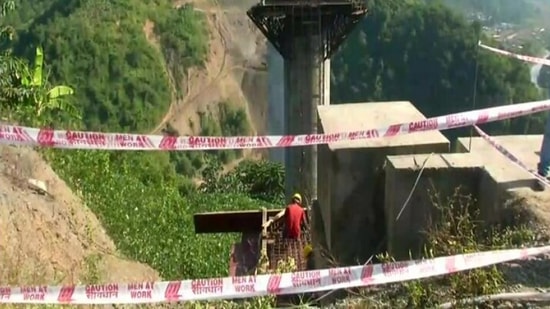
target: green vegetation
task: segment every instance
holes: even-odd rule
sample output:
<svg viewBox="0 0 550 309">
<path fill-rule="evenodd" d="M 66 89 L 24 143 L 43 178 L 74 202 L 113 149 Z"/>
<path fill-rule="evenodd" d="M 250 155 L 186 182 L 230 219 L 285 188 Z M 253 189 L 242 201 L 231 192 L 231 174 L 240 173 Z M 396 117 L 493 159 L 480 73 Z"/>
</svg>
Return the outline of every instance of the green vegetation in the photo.
<svg viewBox="0 0 550 309">
<path fill-rule="evenodd" d="M 200 135 L 205 136 L 246 136 L 251 132 L 246 113 L 243 108 L 235 108 L 230 103 L 224 102 L 220 102 L 215 111 L 208 110 L 199 114 L 199 120 L 198 129 L 200 129 Z M 242 150 L 213 150 L 201 152 L 197 151 L 189 152 L 170 152 L 170 158 L 174 165 L 177 173 L 189 176 L 196 176 L 199 171 L 204 168 L 206 162 L 213 157 L 225 164 L 229 163 L 242 155 Z M 167 131 L 174 135 L 180 135 L 177 131 L 170 127 Z M 195 123 L 191 123 L 191 127 L 195 127 Z"/>
<path fill-rule="evenodd" d="M 199 212 L 247 209 L 257 209 L 262 206 L 273 207 L 269 203 L 249 198 L 244 189 L 251 186 L 241 174 L 231 174 L 216 180 L 205 177 L 207 183 L 204 191 L 213 192 L 208 194 L 194 194 L 192 184 L 188 183 L 185 190 L 179 189 L 174 180 L 163 179 L 158 175 L 147 173 L 149 167 L 132 164 L 133 160 L 142 164 L 148 159 L 145 154 L 140 154 L 142 158 L 121 159 L 114 161 L 110 157 L 117 154 L 106 152 L 75 151 L 65 155 L 55 151 L 49 156 L 62 177 L 72 184 L 82 195 L 87 204 L 99 217 L 120 250 L 130 258 L 146 263 L 159 270 L 165 279 L 206 277 L 227 274 L 228 268 L 230 244 L 236 239 L 235 235 L 195 236 L 192 215 Z M 205 176 L 217 174 L 219 167 L 213 161 L 205 172 Z M 213 190 L 220 181 L 227 184 L 226 190 Z M 227 188 L 243 188 L 242 192 L 231 193 Z M 277 187 L 268 187 L 271 192 Z M 119 156 L 129 157 L 130 153 Z M 211 254 L 214 249 L 217 253 Z"/>
<path fill-rule="evenodd" d="M 23 1 L 9 21 L 19 33 L 15 42 L 7 42 L 4 61 L 0 66 L 10 71 L 1 82 L 6 86 L 2 108 L 23 124 L 41 126 L 55 120 L 55 127 L 95 130 L 142 132 L 153 128 L 162 117 L 172 99 L 171 88 L 182 89 L 183 74 L 189 67 L 201 65 L 207 51 L 207 33 L 203 16 L 188 5 L 174 10 L 170 1 L 41 1 L 30 11 L 20 11 L 31 6 L 29 1 Z M 236 176 L 229 175 L 234 186 L 242 188 L 241 193 L 216 192 L 208 186 L 215 182 L 210 179 L 202 189 L 213 193 L 199 195 L 191 176 L 201 176 L 199 172 L 214 174 L 220 173 L 219 157 L 227 162 L 239 155 L 233 151 L 225 154 L 194 152 L 164 153 L 43 150 L 44 154 L 54 168 L 76 192 L 80 192 L 86 205 L 96 213 L 123 254 L 155 267 L 164 278 L 203 277 L 227 274 L 230 245 L 235 236 L 194 236 L 192 214 L 199 212 L 236 209 L 257 209 L 262 206 L 273 207 L 269 203 L 249 198 L 246 189 L 254 186 Z M 201 129 L 222 135 L 247 134 L 249 130 L 245 112 L 228 104 L 220 104 L 219 111 L 205 115 L 211 127 L 201 123 Z M 42 46 L 50 74 L 34 84 L 33 66 L 9 53 L 12 43 L 19 55 L 35 59 L 36 46 Z M 51 89 L 71 89 L 50 87 L 48 81 L 68 83 L 74 90 L 74 96 L 59 100 L 49 95 Z M 243 166 L 261 169 L 262 163 Z M 144 29 L 149 21 L 155 25 L 154 29 Z M 220 248 L 219 254 L 210 254 L 214 248 Z M 46 109 L 39 107 L 41 102 L 47 102 Z M 146 35 L 157 37 L 148 42 Z M 75 114 L 84 116 L 80 122 Z M 215 122 L 213 114 L 220 117 Z M 178 85 L 170 85 L 171 79 Z M 272 192 L 278 188 L 268 188 Z"/>
<path fill-rule="evenodd" d="M 148 130 L 154 127 L 163 116 L 172 100 L 170 84 L 166 66 L 176 73 L 184 71 L 191 66 L 200 65 L 204 59 L 207 49 L 207 36 L 202 15 L 188 5 L 177 10 L 171 8 L 170 1 L 83 1 L 72 0 L 68 1 L 57 1 L 47 10 L 41 13 L 29 24 L 22 21 L 13 21 L 21 32 L 16 50 L 26 55 L 37 44 L 43 46 L 50 63 L 52 81 L 63 81 L 78 90 L 75 95 L 75 101 L 84 114 L 85 129 L 106 131 L 121 130 L 131 132 Z M 160 38 L 160 46 L 147 40 L 145 27 L 147 20 L 156 25 L 155 32 L 149 34 Z M 176 74 L 176 89 L 182 88 L 180 74 Z M 159 47 L 169 58 L 162 57 Z"/>
<path fill-rule="evenodd" d="M 176 84 L 175 87 L 180 96 L 182 88 L 177 85 L 183 85 L 186 69 L 192 66 L 196 66 L 201 65 L 204 60 L 207 53 L 207 43 L 208 35 L 202 18 L 198 18 L 199 15 L 193 10 L 192 6 L 185 6 L 174 12 L 169 13 L 165 16 L 161 15 L 156 18 L 157 26 L 154 31 L 159 37 L 165 61 L 171 69 L 172 75 Z"/>
<path fill-rule="evenodd" d="M 63 85 L 51 87 L 44 75 L 44 71 L 43 64 L 44 60 L 42 49 L 38 46 L 33 53 L 33 62 L 31 65 L 22 59 L 13 56 L 11 45 L 13 41 L 14 31 L 13 27 L 3 24 L 0 28 L 0 36 L 2 48 L 0 56 L 0 69 L 2 73 L 2 78 L 0 78 L 0 111 L 1 111 L 13 116 L 21 121 L 39 124 L 43 124 L 52 119 L 50 113 L 60 111 L 64 112 L 73 117 L 78 118 L 78 114 L 74 107 L 63 99 L 73 94 L 73 89 L 67 86 Z M 14 9 L 14 5 L 13 1 L 6 1 L 2 3 L 0 15 L 2 17 Z"/>
<path fill-rule="evenodd" d="M 246 136 L 251 132 L 248 124 L 246 112 L 242 109 L 233 108 L 229 103 L 221 102 L 218 106 L 217 118 L 213 112 L 200 113 L 200 135 L 207 136 Z M 241 155 L 241 150 L 223 150 L 219 151 L 206 152 L 215 154 L 224 163 L 230 162 Z"/>
<path fill-rule="evenodd" d="M 333 59 L 333 85 L 331 91 L 334 102 L 359 102 L 409 99 L 425 116 L 434 116 L 474 109 L 539 99 L 541 95 L 530 81 L 528 66 L 517 60 L 497 56 L 477 48 L 478 41 L 491 42 L 481 34 L 480 24 L 467 22 L 463 17 L 442 6 L 435 4 L 424 4 L 417 1 L 381 1 L 373 0 L 368 2 L 370 14 L 346 42 L 341 50 Z M 500 132 L 542 132 L 545 118 L 541 114 L 530 117 L 523 117 L 517 120 L 486 125 L 484 129 L 491 133 Z M 476 96 L 474 105 L 474 84 L 477 65 L 478 69 Z M 461 133 L 459 129 L 458 132 L 445 132 L 451 135 Z"/>
<path fill-rule="evenodd" d="M 188 67 L 201 65 L 207 50 L 207 33 L 202 15 L 188 6 L 175 10 L 169 1 L 151 0 L 82 1 L 22 0 L 20 7 L 9 21 L 20 33 L 15 45 L 18 54 L 33 59 L 37 45 L 43 46 L 51 74 L 37 85 L 24 85 L 19 72 L 33 72 L 24 60 L 5 52 L 0 59 L 0 69 L 7 73 L 0 77 L 4 93 L 0 93 L 2 109 L 16 112 L 20 106 L 36 106 L 35 95 L 51 88 L 48 82 L 73 87 L 75 94 L 65 105 L 48 105 L 43 114 L 55 120 L 55 125 L 94 130 L 143 132 L 155 126 L 176 94 L 181 95 L 184 72 Z M 118 247 L 127 256 L 155 267 L 165 279 L 227 275 L 230 243 L 235 239 L 234 235 L 194 236 L 192 216 L 195 212 L 281 206 L 284 201 L 283 188 L 284 171 L 279 165 L 265 162 L 243 162 L 234 171 L 221 175 L 221 164 L 239 155 L 237 151 L 203 152 L 198 151 L 164 153 L 46 150 L 44 154 L 59 174 L 69 183 L 101 220 Z M 473 108 L 473 82 L 477 64 L 479 68 L 476 108 L 533 100 L 539 98 L 539 93 L 530 83 L 527 67 L 519 62 L 476 51 L 476 45 L 480 35 L 480 25 L 467 23 L 464 18 L 441 6 L 417 1 L 372 0 L 368 3 L 371 14 L 360 26 L 333 61 L 334 77 L 333 100 L 343 102 L 407 99 L 416 104 L 428 117 Z M 200 133 L 212 135 L 243 135 L 249 132 L 244 111 L 232 108 L 231 103 L 221 103 L 218 109 L 206 111 L 200 118 Z M 493 131 L 536 131 L 542 128 L 542 118 L 538 116 L 493 126 Z M 14 118 L 26 124 L 41 125 L 35 109 L 25 109 L 25 115 L 15 114 Z M 148 41 L 144 28 L 148 20 L 152 22 L 158 43 Z M 84 119 L 81 123 L 67 113 L 70 106 L 75 106 Z M 192 177 L 202 178 L 203 184 L 197 187 Z M 168 134 L 179 134 L 174 129 L 168 129 Z M 92 261 L 89 268 L 95 273 Z"/>
<path fill-rule="evenodd" d="M 478 252 L 482 251 L 515 248 L 526 246 L 537 246 L 536 240 L 539 235 L 525 217 L 517 217 L 509 221 L 516 226 L 506 226 L 492 227 L 484 226 L 479 217 L 479 210 L 476 206 L 476 201 L 469 195 L 457 188 L 451 196 L 445 197 L 433 192 L 432 201 L 435 211 L 432 226 L 425 231 L 426 244 L 422 258 L 428 258 Z M 469 306 L 462 307 L 460 302 L 467 298 L 504 292 L 507 279 L 501 267 L 497 266 L 491 266 L 442 277 L 411 281 L 404 283 L 389 285 L 385 290 L 366 291 L 356 308 L 362 308 L 361 305 L 371 308 L 437 308 L 445 302 L 454 302 L 453 308 L 473 308 Z M 378 259 L 384 262 L 391 262 L 395 261 L 389 254 L 379 254 Z"/>
<path fill-rule="evenodd" d="M 487 24 L 492 24 L 505 22 L 508 23 L 518 23 L 523 22 L 532 17 L 537 13 L 536 6 L 531 0 L 485 0 L 481 1 L 477 0 L 427 0 L 427 2 L 440 2 L 444 3 L 453 9 L 468 14 L 482 14 L 486 19 Z"/>
</svg>

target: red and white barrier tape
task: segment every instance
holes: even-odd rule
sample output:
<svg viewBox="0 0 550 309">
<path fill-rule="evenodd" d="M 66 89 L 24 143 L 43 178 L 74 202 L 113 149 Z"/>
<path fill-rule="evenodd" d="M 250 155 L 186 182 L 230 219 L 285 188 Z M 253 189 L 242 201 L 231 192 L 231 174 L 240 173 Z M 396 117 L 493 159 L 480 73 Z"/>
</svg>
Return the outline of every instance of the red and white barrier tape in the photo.
<svg viewBox="0 0 550 309">
<path fill-rule="evenodd" d="M 546 178 L 541 176 L 536 172 L 530 169 L 522 162 L 505 148 L 501 145 L 494 139 L 476 126 L 474 126 L 475 129 L 482 138 L 484 139 L 498 151 L 505 156 L 516 165 L 529 173 L 538 180 L 545 184 L 546 186 L 550 187 L 550 184 Z"/>
<path fill-rule="evenodd" d="M 545 100 L 483 109 L 446 115 L 422 120 L 390 125 L 385 127 L 359 131 L 323 134 L 273 136 L 236 136 L 232 137 L 196 136 L 183 136 L 179 137 L 169 136 L 92 132 L 61 130 L 41 129 L 7 125 L 0 126 L 0 144 L 9 144 L 74 149 L 138 150 L 203 150 L 288 147 L 325 144 L 346 141 L 387 137 L 426 131 L 451 129 L 518 117 L 542 111 L 550 110 L 550 100 Z"/>
<path fill-rule="evenodd" d="M 0 287 L 0 303 L 43 304 L 138 304 L 180 301 L 191 301 L 246 298 L 270 295 L 295 294 L 384 284 L 443 275 L 525 258 L 529 256 L 550 252 L 550 245 L 545 247 L 491 251 L 420 260 L 337 268 L 278 274 L 160 282 L 149 282 L 129 284 L 119 284 L 115 283 L 98 285 L 54 286 Z"/>
<path fill-rule="evenodd" d="M 536 64 L 540 64 L 550 66 L 550 59 L 539 58 L 530 56 L 517 54 L 485 45 L 480 42 L 479 41 L 478 45 L 483 48 L 490 51 L 506 56 L 518 59 L 524 61 Z"/>
</svg>

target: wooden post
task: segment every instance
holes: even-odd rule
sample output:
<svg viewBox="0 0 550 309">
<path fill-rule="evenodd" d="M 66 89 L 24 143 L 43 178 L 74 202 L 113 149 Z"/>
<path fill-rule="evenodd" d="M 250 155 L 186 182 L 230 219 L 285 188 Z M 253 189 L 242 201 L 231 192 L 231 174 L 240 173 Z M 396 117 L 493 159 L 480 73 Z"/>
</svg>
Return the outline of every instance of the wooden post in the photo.
<svg viewBox="0 0 550 309">
<path fill-rule="evenodd" d="M 261 252 L 266 252 L 267 254 L 267 229 L 268 225 L 266 224 L 268 220 L 267 217 L 267 209 L 264 207 L 262 207 L 262 227 L 261 246 Z"/>
</svg>

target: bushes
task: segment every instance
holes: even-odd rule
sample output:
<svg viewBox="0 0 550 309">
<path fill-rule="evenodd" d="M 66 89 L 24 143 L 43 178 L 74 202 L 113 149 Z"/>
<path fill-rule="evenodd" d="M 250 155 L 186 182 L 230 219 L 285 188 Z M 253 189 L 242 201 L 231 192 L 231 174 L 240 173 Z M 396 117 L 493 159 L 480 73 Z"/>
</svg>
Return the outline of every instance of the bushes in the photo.
<svg viewBox="0 0 550 309">
<path fill-rule="evenodd" d="M 207 50 L 207 34 L 202 17 L 189 6 L 174 11 L 171 1 L 150 1 L 120 0 L 105 2 L 68 0 L 63 2 L 53 1 L 48 5 L 37 7 L 31 23 L 14 18 L 17 28 L 24 30 L 19 40 L 19 52 L 26 55 L 37 43 L 43 45 L 53 80 L 62 80 L 75 88 L 75 101 L 85 117 L 82 126 L 86 129 L 109 131 L 142 131 L 152 128 L 163 115 L 172 99 L 164 62 L 164 57 L 174 72 L 184 72 L 190 66 L 202 64 Z M 255 209 L 262 206 L 244 195 L 214 194 L 197 196 L 195 186 L 186 175 L 192 175 L 203 163 L 203 153 L 160 153 L 44 150 L 44 153 L 60 176 L 76 191 L 81 193 L 84 202 L 95 212 L 122 253 L 154 267 L 166 278 L 218 276 L 227 274 L 230 236 L 194 236 L 192 216 L 195 212 L 249 208 Z M 164 49 L 162 55 L 153 42 L 148 42 L 143 28 L 147 19 L 158 22 L 155 31 Z M 172 164 L 172 156 L 187 157 L 190 164 Z M 211 254 L 218 247 L 220 254 Z"/>
<path fill-rule="evenodd" d="M 46 155 L 53 161 L 54 166 L 69 183 L 73 184 L 77 192 L 81 192 L 84 201 L 98 216 L 119 249 L 129 257 L 148 264 L 158 270 L 165 279 L 208 277 L 227 275 L 230 246 L 236 235 L 215 235 L 203 236 L 194 234 L 193 214 L 198 212 L 255 209 L 272 206 L 268 203 L 252 199 L 243 194 L 223 192 L 219 193 L 193 194 L 193 189 L 183 176 L 172 180 L 159 172 L 149 171 L 147 165 L 136 165 L 135 162 L 143 163 L 157 161 L 153 154 L 145 153 L 128 154 L 103 151 L 75 151 L 49 150 Z M 181 188 L 186 189 L 185 194 L 181 194 Z"/>
<path fill-rule="evenodd" d="M 200 135 L 205 136 L 231 136 L 248 135 L 250 132 L 250 128 L 245 110 L 242 108 L 233 107 L 230 103 L 221 102 L 217 105 L 215 110 L 208 110 L 199 114 L 199 121 Z M 242 155 L 242 150 L 212 150 L 208 151 L 170 152 L 170 157 L 176 168 L 177 172 L 187 176 L 196 176 L 196 173 L 205 167 L 206 162 L 212 157 L 220 161 L 224 164 L 229 163 Z M 172 128 L 166 128 L 175 135 L 180 135 Z"/>
<path fill-rule="evenodd" d="M 84 114 L 84 123 L 75 124 L 86 129 L 140 131 L 151 128 L 166 109 L 171 98 L 161 54 L 146 39 L 142 29 L 146 18 L 159 21 L 157 31 L 169 62 L 182 73 L 190 65 L 199 65 L 206 54 L 206 35 L 201 18 L 188 6 L 174 11 L 169 1 L 148 1 L 120 0 L 105 2 L 69 0 L 36 6 L 36 11 L 24 13 L 33 15 L 31 24 L 15 19 L 16 26 L 25 31 L 19 41 L 19 52 L 34 51 L 33 45 L 41 42 L 44 46 L 47 63 L 51 64 L 52 79 L 64 81 L 74 87 L 79 108 Z M 49 149 L 41 150 L 57 172 L 82 198 L 85 204 L 94 211 L 121 252 L 131 258 L 148 264 L 157 269 L 165 279 L 195 278 L 227 275 L 230 245 L 234 235 L 195 236 L 192 215 L 198 212 L 243 209 L 257 209 L 271 204 L 250 198 L 245 191 L 214 192 L 206 194 L 196 194 L 196 185 L 187 177 L 203 166 L 207 156 L 200 152 L 154 152 L 70 151 Z M 249 130 L 245 111 L 221 104 L 219 112 L 221 125 L 211 118 L 203 124 L 214 135 L 247 134 Z M 34 113 L 29 110 L 24 119 L 36 119 Z M 5 80 L 8 85 L 16 86 L 14 80 Z M 64 122 L 58 121 L 56 125 L 63 126 Z"/>
<path fill-rule="evenodd" d="M 87 129 L 109 131 L 121 130 L 133 132 L 147 130 L 155 126 L 165 113 L 172 99 L 170 82 L 166 73 L 166 66 L 164 58 L 155 43 L 147 40 L 144 26 L 147 19 L 157 23 L 156 32 L 170 59 L 166 59 L 175 72 L 183 72 L 191 66 L 200 65 L 204 59 L 207 51 L 207 33 L 202 15 L 193 11 L 189 6 L 176 10 L 171 8 L 171 1 L 152 1 L 122 0 L 106 2 L 69 0 L 61 2 L 52 0 L 49 10 L 37 11 L 32 23 L 14 20 L 15 26 L 23 30 L 20 37 L 18 51 L 27 55 L 36 43 L 42 45 L 50 62 L 53 81 L 66 83 L 76 89 L 75 100 L 85 115 L 84 122 Z M 178 81 L 178 85 L 173 85 L 177 89 L 182 89 Z M 23 1 L 24 8 L 27 1 Z"/>
<path fill-rule="evenodd" d="M 187 67 L 203 65 L 202 64 L 206 57 L 208 48 L 208 35 L 202 13 L 196 12 L 191 5 L 187 4 L 177 9 L 173 14 L 167 14 L 166 18 L 157 19 L 157 27 L 155 27 L 156 34 L 160 37 L 160 41 L 164 57 L 166 62 L 171 69 L 173 75 L 176 82 L 176 89 L 180 95 Z"/>
<path fill-rule="evenodd" d="M 436 194 L 432 195 L 433 205 L 437 211 L 432 225 L 425 231 L 426 243 L 423 258 L 429 258 L 505 248 L 509 249 L 515 245 L 528 246 L 533 243 L 535 232 L 524 226 L 508 227 L 503 229 L 494 227 L 489 229 L 479 219 L 479 210 L 471 196 L 463 194 L 458 188 L 453 195 L 447 198 L 443 198 Z M 501 291 L 505 285 L 505 278 L 497 266 L 492 266 L 441 277 L 411 281 L 401 284 L 392 285 L 380 293 L 374 292 L 375 297 L 381 300 L 386 304 L 396 308 L 431 308 L 436 307 L 447 301 L 458 301 L 468 297 L 487 295 Z M 383 262 L 394 260 L 387 254 L 382 254 L 377 257 Z"/>
<path fill-rule="evenodd" d="M 61 80 L 75 88 L 75 101 L 84 115 L 83 128 L 106 131 L 143 131 L 155 126 L 173 99 L 165 66 L 165 60 L 179 84 L 186 68 L 203 63 L 207 50 L 207 34 L 202 17 L 189 6 L 176 10 L 172 9 L 170 1 L 122 1 L 100 2 L 71 0 L 62 3 L 53 1 L 47 10 L 37 10 L 32 23 L 19 22 L 16 26 L 24 30 L 19 41 L 19 52 L 26 53 L 37 43 L 43 44 L 53 80 Z M 191 176 L 203 166 L 204 154 L 199 152 L 148 153 L 128 152 L 46 150 L 45 154 L 61 177 L 81 195 L 84 201 L 97 215 L 121 252 L 131 258 L 148 264 L 155 268 L 167 279 L 218 276 L 227 274 L 231 235 L 199 236 L 194 235 L 192 215 L 197 212 L 221 210 L 259 208 L 262 204 L 243 195 L 222 194 L 195 195 L 195 184 L 186 176 Z M 143 28 L 147 19 L 156 22 L 155 33 L 159 39 L 163 53 L 158 50 L 154 42 L 148 42 Z M 231 123 L 228 130 L 245 126 L 237 121 Z M 224 114 L 231 118 L 236 112 L 228 110 Z M 210 254 L 215 249 L 219 254 Z"/>
<path fill-rule="evenodd" d="M 225 175 L 220 177 L 221 166 L 217 165 L 214 161 L 209 164 L 202 174 L 204 182 L 200 188 L 200 192 L 211 193 L 221 193 L 230 191 L 241 193 L 256 199 L 280 205 L 282 206 L 285 202 L 284 189 L 284 168 L 280 163 L 268 161 L 244 161 L 239 164 L 236 169 Z"/>
<path fill-rule="evenodd" d="M 439 0 L 430 5 L 424 4 L 425 1 L 370 0 L 366 2 L 370 13 L 344 43 L 341 49 L 332 59 L 332 77 L 331 98 L 334 103 L 407 100 L 413 103 L 426 117 L 430 117 L 471 110 L 473 105 L 477 109 L 499 105 L 532 101 L 540 98 L 538 91 L 531 82 L 528 67 L 520 61 L 498 56 L 478 49 L 478 40 L 486 42 L 490 39 L 483 36 L 481 25 L 470 23 L 455 12 L 438 4 Z M 526 128 L 525 119 L 493 123 L 483 129 L 490 133 L 500 132 L 522 134 Z M 445 133 L 450 140 L 454 140 L 458 135 L 467 134 L 465 130 L 450 130 Z M 529 126 L 530 132 L 542 132 L 542 126 L 535 127 L 533 121 Z M 476 66 L 478 70 L 475 104 L 473 94 Z M 468 1 L 463 1 L 481 5 L 487 1 Z M 499 1 L 490 1 L 492 5 L 497 5 Z M 460 3 L 455 0 L 445 2 Z"/>
<path fill-rule="evenodd" d="M 217 111 L 209 111 L 200 114 L 200 135 L 207 136 L 239 136 L 248 135 L 250 132 L 247 115 L 244 109 L 233 107 L 229 102 L 220 102 L 217 107 Z M 223 163 L 228 163 L 241 156 L 242 150 L 216 150 L 205 152 L 216 155 Z"/>
</svg>

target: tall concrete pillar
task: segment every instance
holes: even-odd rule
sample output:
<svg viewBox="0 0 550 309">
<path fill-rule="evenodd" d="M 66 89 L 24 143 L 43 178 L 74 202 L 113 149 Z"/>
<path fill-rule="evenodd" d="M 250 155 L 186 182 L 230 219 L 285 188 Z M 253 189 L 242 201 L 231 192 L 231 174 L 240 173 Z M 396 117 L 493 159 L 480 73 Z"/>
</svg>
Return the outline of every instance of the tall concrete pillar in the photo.
<svg viewBox="0 0 550 309">
<path fill-rule="evenodd" d="M 268 85 L 268 122 L 267 126 L 269 135 L 282 135 L 286 134 L 285 115 L 285 88 L 284 60 L 276 48 L 274 48 L 272 44 L 268 42 L 267 55 Z M 285 164 L 285 156 L 283 148 L 273 148 L 269 150 L 269 159 L 273 161 Z"/>
<path fill-rule="evenodd" d="M 313 134 L 318 132 L 318 122 L 317 105 L 330 103 L 330 92 L 326 90 L 330 87 L 330 78 L 324 78 L 330 75 L 330 65 L 325 68 L 325 64 L 330 64 L 330 60 L 323 61 L 323 54 L 319 52 L 320 40 L 318 36 L 302 36 L 293 38 L 293 52 L 285 62 L 285 98 L 286 126 L 288 134 L 294 135 L 303 134 Z M 285 167 L 286 171 L 285 184 L 285 191 L 288 196 L 295 192 L 301 192 L 309 204 L 317 198 L 317 146 L 308 146 L 306 147 L 293 147 L 285 149 Z"/>
<path fill-rule="evenodd" d="M 330 105 L 330 58 L 321 62 L 321 57 L 317 51 L 320 42 L 317 37 L 296 38 L 296 44 L 310 49 L 310 53 L 305 53 L 301 50 L 297 50 L 296 55 L 291 60 L 285 61 L 277 50 L 269 42 L 267 55 L 268 71 L 268 134 L 272 135 L 295 134 L 306 134 L 319 132 L 318 117 L 316 110 L 316 105 Z M 276 148 L 270 149 L 269 156 L 270 160 L 282 163 L 287 171 L 286 186 L 286 193 L 288 197 L 295 192 L 301 192 L 307 197 L 309 202 L 317 196 L 316 188 L 317 170 L 317 146 L 310 150 L 300 148 L 292 149 Z M 302 168 L 303 162 L 309 162 L 309 167 Z M 289 114 L 285 114 L 286 110 L 291 111 Z M 301 179 L 308 176 L 309 180 Z M 304 117 L 312 118 L 307 121 Z M 290 161 L 286 161 L 287 156 Z"/>
</svg>

